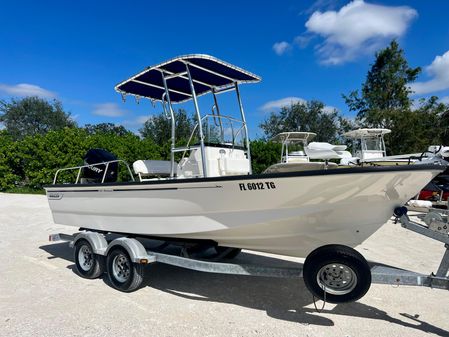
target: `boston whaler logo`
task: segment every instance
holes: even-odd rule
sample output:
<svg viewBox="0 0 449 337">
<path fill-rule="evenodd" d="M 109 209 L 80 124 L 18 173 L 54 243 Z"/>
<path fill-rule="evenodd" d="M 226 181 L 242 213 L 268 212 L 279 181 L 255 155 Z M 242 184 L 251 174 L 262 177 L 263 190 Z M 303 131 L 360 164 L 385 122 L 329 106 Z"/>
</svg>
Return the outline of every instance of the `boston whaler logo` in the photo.
<svg viewBox="0 0 449 337">
<path fill-rule="evenodd" d="M 63 193 L 57 192 L 49 192 L 48 195 L 48 199 L 53 200 L 58 200 L 62 199 L 63 195 Z"/>
</svg>

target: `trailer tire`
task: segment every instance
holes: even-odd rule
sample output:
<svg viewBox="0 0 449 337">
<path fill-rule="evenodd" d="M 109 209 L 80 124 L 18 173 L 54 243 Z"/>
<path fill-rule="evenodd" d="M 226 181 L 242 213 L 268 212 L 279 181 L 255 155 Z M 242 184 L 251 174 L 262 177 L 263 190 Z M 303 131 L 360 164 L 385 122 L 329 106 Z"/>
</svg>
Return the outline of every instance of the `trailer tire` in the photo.
<svg viewBox="0 0 449 337">
<path fill-rule="evenodd" d="M 82 277 L 88 279 L 94 279 L 100 277 L 104 272 L 104 257 L 93 253 L 93 249 L 91 245 L 86 239 L 81 239 L 75 242 L 74 259 L 76 268 L 76 272 Z"/>
<path fill-rule="evenodd" d="M 141 264 L 133 263 L 127 251 L 121 247 L 115 247 L 108 253 L 107 258 L 106 265 L 108 276 L 110 283 L 114 288 L 123 292 L 131 292 L 137 290 L 142 284 L 144 277 L 144 266 Z"/>
<path fill-rule="evenodd" d="M 349 247 L 341 245 L 327 245 L 319 248 L 310 253 L 307 257 L 304 264 L 303 273 L 305 285 L 314 296 L 331 303 L 343 303 L 356 301 L 365 295 L 369 289 L 371 284 L 371 270 L 366 260 L 360 253 Z"/>
</svg>

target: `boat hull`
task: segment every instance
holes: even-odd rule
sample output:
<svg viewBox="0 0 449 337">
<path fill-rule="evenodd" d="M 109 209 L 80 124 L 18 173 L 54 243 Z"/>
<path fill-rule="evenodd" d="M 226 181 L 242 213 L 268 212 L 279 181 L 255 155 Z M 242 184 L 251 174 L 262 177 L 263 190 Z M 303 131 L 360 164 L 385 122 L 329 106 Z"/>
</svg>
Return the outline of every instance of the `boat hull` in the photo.
<svg viewBox="0 0 449 337">
<path fill-rule="evenodd" d="M 353 247 L 359 244 L 371 235 L 390 218 L 395 207 L 403 205 L 443 169 L 433 166 L 425 168 L 361 168 L 281 174 L 198 179 L 131 184 L 74 185 L 46 186 L 48 199 L 55 223 L 104 231 L 189 239 L 206 239 L 216 241 L 219 245 L 249 249 L 279 254 L 304 257 L 314 249 L 328 243 L 341 244 Z"/>
</svg>

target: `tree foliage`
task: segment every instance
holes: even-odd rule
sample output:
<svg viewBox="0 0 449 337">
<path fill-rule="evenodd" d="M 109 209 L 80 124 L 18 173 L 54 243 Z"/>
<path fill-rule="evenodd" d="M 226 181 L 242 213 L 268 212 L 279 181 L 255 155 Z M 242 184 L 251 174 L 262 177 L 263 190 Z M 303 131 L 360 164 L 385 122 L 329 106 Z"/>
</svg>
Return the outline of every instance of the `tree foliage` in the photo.
<svg viewBox="0 0 449 337">
<path fill-rule="evenodd" d="M 166 117 L 164 113 L 150 117 L 139 131 L 142 137 L 151 140 L 157 144 L 163 144 L 169 142 L 171 138 L 171 120 Z M 175 129 L 176 139 L 185 141 L 189 138 L 194 126 L 194 121 L 188 115 L 184 109 L 179 109 L 175 114 Z"/>
<path fill-rule="evenodd" d="M 10 135 L 5 131 L 0 132 L 0 190 L 8 190 L 19 186 L 24 186 L 34 189 L 41 189 L 43 185 L 51 184 L 56 170 L 60 168 L 77 166 L 83 164 L 83 158 L 89 148 L 102 148 L 114 154 L 119 158 L 124 160 L 130 164 L 139 159 L 161 159 L 161 151 L 159 146 L 150 140 L 142 139 L 131 132 L 121 135 L 100 132 L 90 135 L 84 128 L 66 128 L 60 130 L 50 131 L 43 135 L 28 136 L 18 141 L 14 141 Z M 71 174 L 62 174 L 60 182 L 74 182 L 77 173 L 73 170 Z M 124 180 L 129 178 L 127 170 L 123 167 L 120 171 L 120 177 Z"/>
<path fill-rule="evenodd" d="M 293 103 L 289 106 L 282 107 L 279 112 L 272 112 L 267 119 L 260 124 L 260 126 L 264 132 L 266 138 L 270 139 L 280 132 L 295 131 L 313 132 L 317 134 L 315 141 L 335 142 L 339 140 L 339 134 L 347 130 L 352 126 L 351 122 L 340 115 L 336 109 L 330 110 L 320 101 L 313 100 L 311 101 Z"/>
<path fill-rule="evenodd" d="M 445 110 L 444 112 L 440 114 L 439 125 L 440 132 L 440 136 L 441 144 L 445 145 L 449 144 L 449 109 L 447 105 L 446 104 Z"/>
<path fill-rule="evenodd" d="M 83 128 L 88 134 L 92 135 L 100 133 L 105 134 L 111 134 L 119 136 L 124 136 L 131 132 L 124 127 L 124 126 L 111 123 L 100 123 L 98 124 L 86 124 Z"/>
<path fill-rule="evenodd" d="M 377 52 L 375 56 L 375 61 L 368 72 L 366 80 L 362 86 L 361 95 L 357 90 L 343 96 L 350 110 L 357 112 L 357 118 L 364 123 L 373 127 L 390 128 L 393 123 L 394 115 L 400 111 L 409 110 L 412 105 L 412 100 L 408 97 L 412 93 L 409 84 L 415 80 L 421 71 L 421 67 L 413 68 L 409 67 L 403 51 L 394 39 L 388 47 Z"/>
<path fill-rule="evenodd" d="M 281 153 L 281 144 L 272 142 L 266 142 L 262 140 L 256 140 L 251 142 L 251 158 L 253 173 L 256 174 L 262 173 L 265 169 L 274 164 L 280 161 Z"/>
<path fill-rule="evenodd" d="M 10 102 L 4 101 L 0 101 L 0 122 L 4 124 L 5 128 L 13 139 L 21 139 L 27 136 L 42 135 L 53 130 L 59 130 L 65 127 L 74 127 L 75 123 L 70 117 L 70 113 L 64 111 L 61 102 L 55 100 L 50 102 L 38 97 L 28 97 L 18 100 L 13 98 Z"/>
<path fill-rule="evenodd" d="M 350 110 L 357 112 L 357 122 L 362 126 L 366 127 L 391 129 L 392 133 L 385 137 L 386 146 L 389 154 L 398 154 L 424 151 L 429 145 L 447 143 L 448 137 L 448 117 L 446 112 L 448 108 L 445 104 L 439 103 L 437 97 L 431 97 L 427 99 L 421 99 L 416 106 L 410 96 L 412 92 L 409 85 L 420 75 L 421 67 L 413 68 L 409 66 L 403 51 L 395 40 L 387 47 L 375 54 L 375 60 L 368 73 L 360 93 L 357 90 L 343 96 Z"/>
<path fill-rule="evenodd" d="M 18 165 L 17 158 L 13 155 L 17 152 L 16 144 L 10 135 L 4 130 L 0 130 L 0 191 L 7 189 L 11 187 L 20 180 L 19 172 L 17 172 Z"/>
</svg>

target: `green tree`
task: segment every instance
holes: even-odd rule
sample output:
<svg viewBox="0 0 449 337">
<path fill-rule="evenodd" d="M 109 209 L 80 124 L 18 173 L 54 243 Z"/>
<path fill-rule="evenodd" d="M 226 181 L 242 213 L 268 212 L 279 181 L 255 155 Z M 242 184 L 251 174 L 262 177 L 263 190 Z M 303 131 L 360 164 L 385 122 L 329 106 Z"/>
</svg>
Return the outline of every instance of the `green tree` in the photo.
<svg viewBox="0 0 449 337">
<path fill-rule="evenodd" d="M 38 190 L 43 186 L 52 183 L 56 171 L 61 168 L 82 165 L 84 156 L 90 148 L 102 148 L 116 155 L 119 159 L 123 159 L 130 164 L 139 159 L 162 159 L 160 147 L 149 139 L 142 139 L 133 133 L 129 132 L 124 135 L 119 135 L 112 133 L 101 133 L 89 134 L 84 128 L 66 128 L 49 132 L 44 135 L 27 136 L 21 140 L 14 141 L 5 130 L 0 131 L 0 190 L 8 190 L 14 187 L 25 187 Z M 59 183 L 69 182 L 73 183 L 76 178 L 77 170 L 61 173 L 58 179 Z M 119 175 L 120 180 L 129 180 L 129 174 L 125 166 L 120 166 Z"/>
<path fill-rule="evenodd" d="M 449 145 L 449 105 L 440 102 L 437 96 L 432 96 L 426 99 L 424 98 L 419 99 L 412 112 L 416 115 L 415 120 L 417 125 L 414 125 L 415 130 L 414 137 L 416 142 L 420 143 L 421 146 L 419 150 L 427 148 L 429 144 L 436 145 Z"/>
<path fill-rule="evenodd" d="M 20 171 L 20 163 L 16 155 L 15 155 L 17 151 L 16 146 L 17 144 L 7 132 L 6 130 L 0 130 L 0 191 L 8 190 L 12 188 L 21 180 Z"/>
<path fill-rule="evenodd" d="M 262 173 L 265 169 L 274 164 L 280 161 L 281 153 L 281 144 L 272 142 L 266 142 L 262 140 L 256 140 L 251 142 L 251 157 L 253 173 L 256 174 Z"/>
<path fill-rule="evenodd" d="M 112 123 L 100 123 L 98 124 L 86 124 L 83 128 L 87 133 L 91 135 L 99 133 L 113 134 L 119 136 L 123 136 L 131 132 L 121 125 L 116 125 Z"/>
<path fill-rule="evenodd" d="M 340 115 L 336 109 L 329 111 L 322 102 L 314 100 L 306 102 L 298 102 L 281 108 L 280 112 L 272 112 L 267 119 L 259 125 L 264 132 L 266 138 L 270 139 L 280 132 L 295 131 L 313 132 L 317 134 L 316 141 L 335 142 L 339 140 L 339 134 L 349 128 L 350 122 Z"/>
<path fill-rule="evenodd" d="M 343 96 L 350 110 L 357 112 L 357 122 L 361 125 L 367 127 L 392 129 L 392 133 L 385 137 L 388 154 L 398 154 L 424 151 L 430 144 L 441 144 L 447 136 L 447 116 L 443 114 L 448 110 L 447 106 L 438 102 L 438 97 L 431 97 L 427 99 L 421 99 L 417 108 L 410 96 L 412 92 L 409 84 L 415 80 L 421 71 L 419 67 L 413 68 L 409 66 L 403 51 L 399 46 L 397 42 L 393 40 L 388 47 L 376 53 L 375 60 L 368 73 L 360 93 L 356 90 L 347 95 Z"/>
<path fill-rule="evenodd" d="M 75 126 L 75 122 L 70 117 L 70 113 L 64 111 L 61 102 L 54 100 L 51 103 L 38 97 L 28 97 L 18 100 L 13 98 L 10 102 L 0 101 L 0 122 L 3 123 L 6 129 L 15 140 L 23 138 L 30 135 L 42 135 L 52 130 L 59 130 L 65 127 L 71 127 Z"/>
<path fill-rule="evenodd" d="M 165 144 L 170 142 L 171 136 L 171 120 L 166 117 L 164 113 L 150 117 L 139 131 L 143 138 L 150 139 L 157 144 Z M 185 142 L 189 137 L 195 124 L 184 109 L 179 109 L 175 114 L 175 132 L 177 141 L 182 140 Z"/>
<path fill-rule="evenodd" d="M 445 110 L 442 114 L 441 112 L 440 124 L 441 136 L 440 134 L 441 144 L 445 145 L 449 144 L 449 108 L 446 104 Z"/>
<path fill-rule="evenodd" d="M 142 139 L 138 136 L 130 132 L 121 136 L 113 134 L 97 134 L 88 138 L 87 143 L 89 148 L 102 148 L 114 154 L 120 159 L 124 160 L 130 164 L 139 159 L 161 159 L 161 150 L 159 145 L 155 144 L 152 140 L 146 139 Z"/>
<path fill-rule="evenodd" d="M 87 134 L 84 130 L 77 128 L 67 128 L 49 132 L 43 135 L 38 134 L 33 136 L 28 136 L 18 142 L 17 151 L 16 155 L 19 159 L 23 174 L 20 185 L 36 189 L 41 189 L 43 185 L 51 184 L 57 170 L 61 168 L 82 165 L 84 155 L 90 147 Z M 74 182 L 76 177 L 76 171 L 70 171 L 61 175 L 59 182 Z"/>
<path fill-rule="evenodd" d="M 396 114 L 401 111 L 410 110 L 413 102 L 408 96 L 412 93 L 409 84 L 415 80 L 421 71 L 421 67 L 413 68 L 409 67 L 403 51 L 394 39 L 388 47 L 377 52 L 375 56 L 375 60 L 368 72 L 366 80 L 362 86 L 361 95 L 357 90 L 353 91 L 348 95 L 343 96 L 350 110 L 357 112 L 357 118 L 364 124 L 370 127 L 391 128 Z"/>
</svg>

